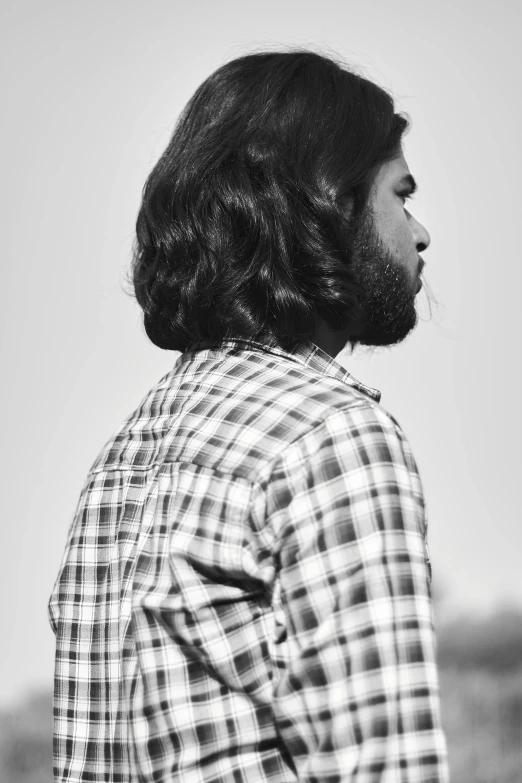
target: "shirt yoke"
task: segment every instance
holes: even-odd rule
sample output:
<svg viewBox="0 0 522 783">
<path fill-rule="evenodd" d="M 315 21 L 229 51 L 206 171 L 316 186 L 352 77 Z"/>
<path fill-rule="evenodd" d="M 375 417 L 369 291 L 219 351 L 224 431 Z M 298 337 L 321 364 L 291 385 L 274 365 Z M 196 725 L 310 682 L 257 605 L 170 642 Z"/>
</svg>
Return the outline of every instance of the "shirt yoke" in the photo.
<svg viewBox="0 0 522 783">
<path fill-rule="evenodd" d="M 154 387 L 108 443 L 93 466 L 92 472 L 119 470 L 147 470 L 156 465 L 175 462 L 192 464 L 253 483 L 262 481 L 267 469 L 288 447 L 319 426 L 337 410 L 373 409 L 376 416 L 398 428 L 394 419 L 373 400 L 341 378 L 319 373 L 306 365 L 278 356 L 274 357 L 257 352 L 217 355 L 204 351 L 177 362 L 172 371 Z"/>
</svg>

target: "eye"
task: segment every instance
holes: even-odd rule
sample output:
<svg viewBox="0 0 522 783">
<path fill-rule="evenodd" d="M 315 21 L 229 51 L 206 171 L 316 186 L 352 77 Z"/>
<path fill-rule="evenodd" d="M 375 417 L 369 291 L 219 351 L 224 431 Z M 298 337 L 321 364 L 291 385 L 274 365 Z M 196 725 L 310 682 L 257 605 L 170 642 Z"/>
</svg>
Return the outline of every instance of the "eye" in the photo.
<svg viewBox="0 0 522 783">
<path fill-rule="evenodd" d="M 404 191 L 397 194 L 402 201 L 404 205 L 405 205 L 407 201 L 411 200 L 413 198 L 413 194 L 409 189 L 408 191 Z"/>
</svg>

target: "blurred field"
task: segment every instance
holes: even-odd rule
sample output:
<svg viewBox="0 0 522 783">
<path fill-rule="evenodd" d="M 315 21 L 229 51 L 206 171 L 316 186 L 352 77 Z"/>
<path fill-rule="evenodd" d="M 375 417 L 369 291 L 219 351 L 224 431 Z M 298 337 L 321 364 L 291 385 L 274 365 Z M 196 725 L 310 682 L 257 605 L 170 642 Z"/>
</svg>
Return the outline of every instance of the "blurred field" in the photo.
<svg viewBox="0 0 522 783">
<path fill-rule="evenodd" d="M 441 684 L 443 717 L 447 740 L 453 783 L 522 783 L 522 668 L 517 672 L 506 674 L 482 671 L 441 670 Z"/>
<path fill-rule="evenodd" d="M 522 783 L 522 614 L 507 610 L 498 613 L 483 622 L 458 620 L 440 629 L 438 657 L 439 661 L 443 719 L 448 745 L 452 783 Z"/>
<path fill-rule="evenodd" d="M 52 692 L 43 692 L 38 694 L 34 694 L 16 708 L 0 713 L 0 783 L 52 783 Z"/>
<path fill-rule="evenodd" d="M 452 783 L 522 783 L 522 614 L 505 610 L 486 620 L 473 622 L 461 619 L 438 629 L 438 643 L 443 719 L 448 743 Z M 52 718 L 51 693 L 46 692 L 33 695 L 15 708 L 0 712 L 0 783 L 52 783 L 52 752 L 51 748 Z"/>
</svg>

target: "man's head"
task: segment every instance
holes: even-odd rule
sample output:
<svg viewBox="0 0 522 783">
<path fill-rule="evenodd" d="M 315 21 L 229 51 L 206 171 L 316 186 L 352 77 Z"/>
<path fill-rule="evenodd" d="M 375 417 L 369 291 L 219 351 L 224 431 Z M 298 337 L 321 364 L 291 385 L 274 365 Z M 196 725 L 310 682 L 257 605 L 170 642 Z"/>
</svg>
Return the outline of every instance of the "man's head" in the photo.
<svg viewBox="0 0 522 783">
<path fill-rule="evenodd" d="M 145 326 L 150 339 L 160 347 L 183 350 L 199 340 L 241 337 L 276 343 L 288 348 L 317 336 L 318 326 L 355 343 L 388 344 L 401 340 L 415 323 L 414 297 L 418 289 L 419 253 L 430 242 L 426 231 L 404 210 L 404 200 L 412 189 L 400 143 L 408 121 L 395 111 L 391 97 L 377 85 L 325 58 L 310 52 L 252 54 L 222 66 L 203 83 L 186 107 L 167 148 L 145 185 L 138 221 L 134 263 L 134 287 L 145 314 Z"/>
<path fill-rule="evenodd" d="M 365 305 L 358 342 L 368 345 L 389 345 L 400 342 L 415 327 L 417 320 L 415 298 L 421 288 L 421 273 L 425 262 L 418 254 L 429 246 L 430 238 L 426 230 L 405 207 L 406 202 L 416 190 L 416 184 L 402 153 L 382 165 L 375 177 L 366 213 L 357 228 L 353 243 L 352 263 L 365 291 Z"/>
</svg>

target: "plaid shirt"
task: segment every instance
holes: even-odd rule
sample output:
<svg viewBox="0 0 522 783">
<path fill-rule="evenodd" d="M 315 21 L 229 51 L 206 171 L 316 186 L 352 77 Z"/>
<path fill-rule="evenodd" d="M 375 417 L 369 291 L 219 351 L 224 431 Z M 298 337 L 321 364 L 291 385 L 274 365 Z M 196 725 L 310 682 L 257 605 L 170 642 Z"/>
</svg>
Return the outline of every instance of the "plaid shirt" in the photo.
<svg viewBox="0 0 522 783">
<path fill-rule="evenodd" d="M 56 637 L 54 772 L 56 781 L 226 783 L 341 783 L 442 783 L 447 780 L 446 752 L 441 724 L 422 487 L 411 450 L 398 424 L 379 406 L 379 393 L 360 384 L 312 343 L 291 353 L 250 341 L 229 340 L 218 344 L 203 341 L 179 357 L 173 369 L 153 389 L 105 447 L 89 473 L 68 538 L 65 554 L 50 602 L 50 618 Z"/>
</svg>

